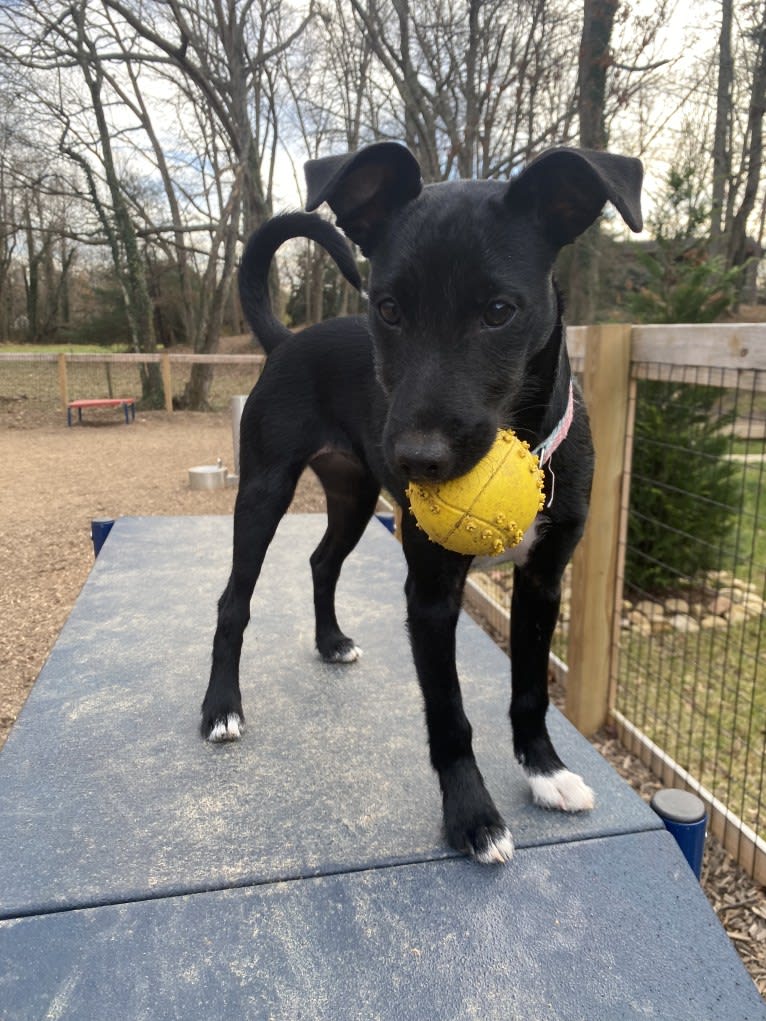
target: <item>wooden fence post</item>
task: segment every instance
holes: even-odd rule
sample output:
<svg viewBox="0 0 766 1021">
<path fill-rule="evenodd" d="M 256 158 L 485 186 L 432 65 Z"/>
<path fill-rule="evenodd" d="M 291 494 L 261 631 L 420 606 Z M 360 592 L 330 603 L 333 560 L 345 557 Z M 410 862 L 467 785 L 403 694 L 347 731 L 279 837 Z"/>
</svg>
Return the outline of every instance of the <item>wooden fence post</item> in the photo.
<svg viewBox="0 0 766 1021">
<path fill-rule="evenodd" d="M 66 411 L 68 403 L 68 390 L 67 357 L 65 353 L 62 352 L 58 354 L 58 374 L 59 390 L 61 401 L 62 410 Z"/>
<path fill-rule="evenodd" d="M 592 429 L 596 461 L 589 515 L 584 536 L 573 558 L 572 587 L 565 714 L 586 737 L 592 734 L 606 722 L 609 710 L 610 682 L 615 614 L 619 612 L 616 595 L 622 486 L 630 379 L 631 325 L 589 326 L 586 336 L 583 389 Z"/>
<path fill-rule="evenodd" d="M 170 360 L 168 351 L 161 352 L 161 371 L 165 401 L 165 410 L 169 413 L 173 413 L 173 403 L 172 378 Z"/>
</svg>

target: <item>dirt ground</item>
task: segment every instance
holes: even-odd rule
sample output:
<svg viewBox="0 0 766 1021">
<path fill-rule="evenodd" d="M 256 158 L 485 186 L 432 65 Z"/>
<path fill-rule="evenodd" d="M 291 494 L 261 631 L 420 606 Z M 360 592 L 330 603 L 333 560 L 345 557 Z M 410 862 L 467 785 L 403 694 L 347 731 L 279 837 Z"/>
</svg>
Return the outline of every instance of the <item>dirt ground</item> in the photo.
<svg viewBox="0 0 766 1021">
<path fill-rule="evenodd" d="M 118 411 L 87 412 L 85 424 L 66 428 L 64 413 L 34 411 L 22 401 L 0 403 L 0 462 L 6 473 L 0 490 L 0 565 L 3 575 L 0 591 L 0 747 L 16 718 L 94 563 L 89 524 L 93 518 L 139 515 L 230 514 L 234 506 L 234 490 L 195 493 L 188 488 L 187 468 L 219 459 L 233 467 L 232 433 L 229 414 L 137 413 L 135 424 L 125 426 Z M 703 872 L 703 888 L 762 994 L 766 994 L 766 895 L 731 860 L 714 839 L 709 838 Z M 601 733 L 594 742 L 611 763 L 645 798 L 659 786 L 653 776 L 608 733 Z M 291 509 L 312 512 L 325 509 L 320 487 L 312 475 L 302 478 Z"/>
<path fill-rule="evenodd" d="M 84 424 L 67 428 L 63 414 L 38 414 L 14 403 L 0 409 L 0 464 L 5 465 L 6 479 L 0 490 L 0 562 L 4 579 L 0 589 L 0 661 L 3 665 L 0 687 L 0 746 L 4 740 L 71 609 L 94 561 L 89 525 L 92 519 L 132 515 L 231 514 L 234 502 L 234 489 L 202 492 L 189 490 L 187 468 L 216 462 L 218 457 L 233 468 L 232 428 L 229 414 L 137 413 L 136 422 L 126 427 L 119 411 L 100 410 L 87 413 Z M 312 476 L 307 476 L 296 493 L 294 508 L 305 512 L 324 509 L 321 489 Z"/>
</svg>

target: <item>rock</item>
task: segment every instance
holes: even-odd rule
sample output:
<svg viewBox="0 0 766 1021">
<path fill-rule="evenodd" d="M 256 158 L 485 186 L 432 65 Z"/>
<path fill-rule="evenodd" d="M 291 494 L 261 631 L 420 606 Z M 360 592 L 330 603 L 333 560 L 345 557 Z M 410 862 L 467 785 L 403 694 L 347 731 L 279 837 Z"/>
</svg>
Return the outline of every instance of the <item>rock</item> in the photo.
<svg viewBox="0 0 766 1021">
<path fill-rule="evenodd" d="M 665 612 L 669 614 L 678 614 L 689 615 L 690 611 L 689 603 L 685 599 L 679 598 L 672 598 L 665 601 L 664 606 Z"/>
<path fill-rule="evenodd" d="M 663 608 L 660 604 L 650 600 L 643 600 L 636 604 L 635 609 L 645 617 L 650 620 L 662 618 L 664 614 Z"/>
<path fill-rule="evenodd" d="M 727 622 L 731 625 L 741 624 L 746 620 L 748 615 L 744 606 L 740 605 L 733 605 L 731 607 L 726 615 Z"/>
<path fill-rule="evenodd" d="M 752 593 L 748 593 L 742 605 L 749 617 L 758 616 L 763 614 L 765 605 L 763 599 L 759 596 Z"/>
<path fill-rule="evenodd" d="M 732 574 L 728 571 L 724 570 L 712 570 L 707 572 L 704 577 L 707 584 L 708 584 L 715 588 L 720 588 L 732 582 L 733 578 Z"/>
<path fill-rule="evenodd" d="M 681 613 L 676 613 L 667 620 L 670 627 L 680 632 L 692 634 L 699 632 L 700 626 L 692 617 L 687 614 Z"/>
<path fill-rule="evenodd" d="M 719 595 L 709 603 L 708 608 L 710 613 L 719 616 L 725 615 L 732 608 L 732 600 L 728 597 L 724 595 Z"/>
<path fill-rule="evenodd" d="M 723 617 L 718 616 L 711 614 L 703 616 L 698 623 L 702 629 L 707 629 L 725 626 L 725 621 Z"/>
</svg>

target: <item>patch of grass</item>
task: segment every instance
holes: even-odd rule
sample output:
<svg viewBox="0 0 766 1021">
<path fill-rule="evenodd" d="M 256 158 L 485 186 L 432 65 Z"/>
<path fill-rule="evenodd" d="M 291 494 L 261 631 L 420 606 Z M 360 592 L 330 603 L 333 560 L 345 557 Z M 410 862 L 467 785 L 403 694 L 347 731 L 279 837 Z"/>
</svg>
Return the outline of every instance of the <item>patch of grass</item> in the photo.
<svg viewBox="0 0 766 1021">
<path fill-rule="evenodd" d="M 630 720 L 754 829 L 766 832 L 766 818 L 761 818 L 762 787 L 766 746 L 766 661 L 764 654 L 764 617 L 720 629 L 705 629 L 693 635 L 671 631 L 644 637 L 631 630 L 622 632 L 618 675 L 617 708 Z"/>
<path fill-rule="evenodd" d="M 743 496 L 740 531 L 740 544 L 743 549 L 752 551 L 752 559 L 753 581 L 762 589 L 766 583 L 766 530 L 763 526 L 763 519 L 766 512 L 766 492 L 764 492 L 764 482 L 766 478 L 766 465 L 762 465 L 759 470 L 752 470 L 747 466 L 743 487 Z"/>
</svg>

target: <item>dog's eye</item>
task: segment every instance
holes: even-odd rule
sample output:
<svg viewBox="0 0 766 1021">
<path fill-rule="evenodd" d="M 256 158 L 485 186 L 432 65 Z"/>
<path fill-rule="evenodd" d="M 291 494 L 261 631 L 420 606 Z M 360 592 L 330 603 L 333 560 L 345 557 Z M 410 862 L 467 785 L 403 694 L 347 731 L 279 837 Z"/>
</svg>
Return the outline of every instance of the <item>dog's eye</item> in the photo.
<svg viewBox="0 0 766 1021">
<path fill-rule="evenodd" d="M 512 320 L 518 310 L 515 306 L 501 299 L 492 300 L 485 308 L 482 317 L 485 324 L 490 327 L 499 327 L 505 325 Z"/>
<path fill-rule="evenodd" d="M 378 312 L 385 323 L 391 326 L 399 325 L 401 317 L 397 303 L 392 298 L 386 298 L 379 302 L 378 307 Z"/>
</svg>

